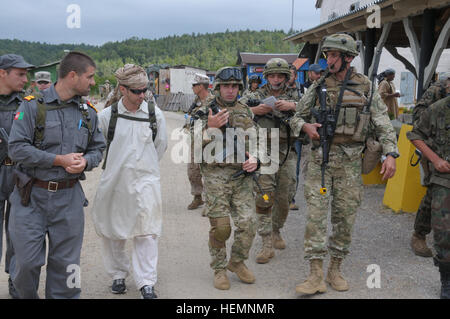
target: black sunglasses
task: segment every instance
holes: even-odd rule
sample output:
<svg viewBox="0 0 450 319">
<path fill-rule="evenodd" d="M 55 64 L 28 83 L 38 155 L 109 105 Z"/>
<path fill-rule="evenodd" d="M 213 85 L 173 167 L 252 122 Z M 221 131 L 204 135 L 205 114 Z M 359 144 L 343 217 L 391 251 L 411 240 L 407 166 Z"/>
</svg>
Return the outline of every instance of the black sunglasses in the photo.
<svg viewBox="0 0 450 319">
<path fill-rule="evenodd" d="M 132 89 L 128 87 L 125 87 L 129 90 L 134 94 L 137 95 L 141 95 L 139 94 L 143 93 L 145 94 L 148 89 L 147 88 L 141 89 Z"/>
<path fill-rule="evenodd" d="M 236 68 L 227 68 L 218 73 L 217 76 L 218 78 L 223 80 L 225 81 L 231 79 L 229 78 L 234 78 L 234 79 L 239 81 L 243 79 L 242 71 L 240 69 Z"/>
<path fill-rule="evenodd" d="M 38 81 L 37 84 L 42 85 L 43 84 L 47 84 L 51 82 L 43 81 Z"/>
</svg>

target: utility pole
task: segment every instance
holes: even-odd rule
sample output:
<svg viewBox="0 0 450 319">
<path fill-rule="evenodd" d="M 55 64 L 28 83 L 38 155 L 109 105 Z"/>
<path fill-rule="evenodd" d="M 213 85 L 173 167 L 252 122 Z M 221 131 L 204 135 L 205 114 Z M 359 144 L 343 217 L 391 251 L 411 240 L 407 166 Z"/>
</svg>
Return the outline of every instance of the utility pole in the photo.
<svg viewBox="0 0 450 319">
<path fill-rule="evenodd" d="M 289 34 L 293 33 L 294 28 L 293 30 L 294 13 L 294 0 L 292 0 L 292 4 L 291 19 L 291 27 L 289 31 Z"/>
</svg>

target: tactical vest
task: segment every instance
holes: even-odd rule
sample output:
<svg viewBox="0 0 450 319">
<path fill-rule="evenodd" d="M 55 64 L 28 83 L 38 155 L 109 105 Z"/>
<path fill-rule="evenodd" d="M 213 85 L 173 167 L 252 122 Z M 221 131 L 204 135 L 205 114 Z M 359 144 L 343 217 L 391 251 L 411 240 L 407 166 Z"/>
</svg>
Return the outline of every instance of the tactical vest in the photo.
<svg viewBox="0 0 450 319">
<path fill-rule="evenodd" d="M 106 152 L 105 159 L 103 164 L 102 169 L 105 169 L 110 146 L 114 138 L 115 130 L 118 117 L 123 118 L 127 120 L 143 122 L 150 122 L 150 128 L 152 131 L 152 140 L 154 141 L 156 137 L 157 133 L 157 123 L 155 109 L 155 105 L 153 99 L 149 99 L 149 101 L 147 101 L 149 118 L 147 119 L 143 118 L 139 118 L 118 113 L 118 102 L 111 105 L 111 117 L 109 123 L 107 135 L 106 148 Z"/>
<path fill-rule="evenodd" d="M 36 96 L 31 95 L 23 98 L 24 100 L 29 101 L 36 99 L 37 110 L 36 117 L 34 134 L 33 145 L 39 149 L 43 149 L 43 144 L 45 132 L 46 117 L 47 111 L 61 109 L 75 106 L 73 104 L 51 105 L 45 104 L 43 98 L 40 94 L 36 94 Z M 92 122 L 88 110 L 88 106 L 97 111 L 90 102 L 86 101 L 86 103 L 80 102 L 79 109 L 82 115 L 82 125 L 87 128 L 89 132 L 88 137 L 88 145 L 93 135 L 93 131 Z"/>
<path fill-rule="evenodd" d="M 217 103 L 214 99 L 212 103 L 207 106 L 206 111 L 208 115 L 211 104 L 216 102 L 220 109 L 226 109 L 229 114 L 229 127 L 236 129 L 240 128 L 245 131 L 250 128 L 254 127 L 253 118 L 253 114 L 249 107 L 239 102 L 235 102 L 234 106 L 228 106 Z M 235 161 L 232 163 L 217 163 L 211 164 L 221 167 L 230 166 L 238 168 L 242 168 L 242 163 L 237 163 L 235 156 Z M 226 130 L 225 126 L 221 128 L 223 136 L 226 137 Z M 223 147 L 226 148 L 226 144 L 224 141 Z"/>
<path fill-rule="evenodd" d="M 342 103 L 336 125 L 335 136 L 334 134 L 333 143 L 337 144 L 348 143 L 355 143 L 354 136 L 359 122 L 360 116 L 365 104 L 367 104 L 369 94 L 370 92 L 370 81 L 364 75 L 358 74 L 353 74 L 348 82 L 342 98 Z M 335 108 L 338 99 L 340 88 L 342 84 L 336 80 L 333 76 L 329 76 L 325 80 L 327 91 L 326 103 L 328 107 Z M 315 107 L 320 108 L 319 101 L 317 98 Z"/>
<path fill-rule="evenodd" d="M 262 115 L 257 122 L 260 127 L 265 128 L 279 128 L 279 134 L 280 138 L 285 140 L 292 137 L 288 131 L 290 128 L 281 123 L 281 121 L 274 116 L 274 119 L 270 119 Z M 286 87 L 280 95 L 275 98 L 278 100 L 285 100 L 298 102 L 299 98 L 298 99 L 298 94 L 295 89 Z M 270 90 L 266 84 L 256 91 L 259 98 L 261 100 L 271 96 Z M 278 111 L 273 111 L 273 114 L 277 112 L 282 116 L 282 112 Z M 269 131 L 268 139 L 270 139 L 270 133 Z"/>
</svg>

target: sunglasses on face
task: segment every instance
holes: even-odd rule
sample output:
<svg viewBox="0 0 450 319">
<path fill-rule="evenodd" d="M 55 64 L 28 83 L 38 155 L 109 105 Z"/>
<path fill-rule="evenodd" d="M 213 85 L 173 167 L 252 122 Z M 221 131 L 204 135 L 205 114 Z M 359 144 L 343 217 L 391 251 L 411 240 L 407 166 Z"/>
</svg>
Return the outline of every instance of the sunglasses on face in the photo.
<svg viewBox="0 0 450 319">
<path fill-rule="evenodd" d="M 127 87 L 128 90 L 132 92 L 132 93 L 136 95 L 141 95 L 139 94 L 143 93 L 145 94 L 148 89 L 147 88 L 141 89 L 132 89 Z"/>
<path fill-rule="evenodd" d="M 43 81 L 39 81 L 36 83 L 40 85 L 47 84 L 50 82 Z"/>
<path fill-rule="evenodd" d="M 239 81 L 242 80 L 243 77 L 242 72 L 240 69 L 236 68 L 229 68 L 222 70 L 217 76 L 218 78 L 223 80 L 225 81 L 231 79 L 229 78 L 234 78 L 234 79 Z"/>
</svg>

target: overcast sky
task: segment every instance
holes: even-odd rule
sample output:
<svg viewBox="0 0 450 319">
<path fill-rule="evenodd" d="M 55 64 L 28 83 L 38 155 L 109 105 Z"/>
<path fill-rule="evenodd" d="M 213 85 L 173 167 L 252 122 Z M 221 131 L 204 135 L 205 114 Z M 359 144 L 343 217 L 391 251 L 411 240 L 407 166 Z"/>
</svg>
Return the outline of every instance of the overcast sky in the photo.
<svg viewBox="0 0 450 319">
<path fill-rule="evenodd" d="M 119 41 L 132 37 L 156 39 L 167 36 L 195 33 L 208 33 L 239 30 L 283 30 L 287 32 L 291 26 L 291 12 L 292 0 L 146 0 L 43 0 L 22 0 L 10 1 L 2 0 L 3 5 L 0 14 L 0 39 L 14 39 L 52 43 L 82 43 L 100 45 L 109 41 Z M 294 29 L 308 29 L 319 24 L 319 10 L 315 9 L 316 0 L 295 0 L 294 9 Z M 68 19 L 74 26 L 76 22 L 74 11 L 66 12 L 70 4 L 78 5 L 80 9 L 80 28 L 69 28 L 67 24 Z"/>
</svg>

